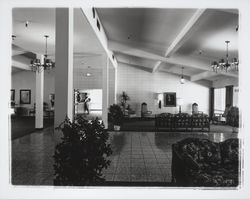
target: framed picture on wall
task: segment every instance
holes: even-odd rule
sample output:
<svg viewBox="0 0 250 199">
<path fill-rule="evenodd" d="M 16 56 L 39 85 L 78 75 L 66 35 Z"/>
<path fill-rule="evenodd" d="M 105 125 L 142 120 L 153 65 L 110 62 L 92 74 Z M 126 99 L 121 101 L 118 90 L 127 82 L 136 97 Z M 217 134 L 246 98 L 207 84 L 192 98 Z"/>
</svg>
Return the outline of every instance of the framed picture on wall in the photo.
<svg viewBox="0 0 250 199">
<path fill-rule="evenodd" d="M 11 99 L 10 97 L 11 102 L 14 102 L 15 100 L 15 89 L 11 89 Z"/>
<path fill-rule="evenodd" d="M 54 107 L 55 95 L 56 94 L 52 93 L 50 94 L 49 95 L 49 99 L 51 104 L 51 108 L 53 108 Z"/>
<path fill-rule="evenodd" d="M 164 93 L 164 107 L 176 107 L 176 93 L 174 92 L 168 92 Z"/>
<path fill-rule="evenodd" d="M 29 89 L 21 89 L 20 92 L 20 104 L 31 104 L 31 90 Z"/>
</svg>

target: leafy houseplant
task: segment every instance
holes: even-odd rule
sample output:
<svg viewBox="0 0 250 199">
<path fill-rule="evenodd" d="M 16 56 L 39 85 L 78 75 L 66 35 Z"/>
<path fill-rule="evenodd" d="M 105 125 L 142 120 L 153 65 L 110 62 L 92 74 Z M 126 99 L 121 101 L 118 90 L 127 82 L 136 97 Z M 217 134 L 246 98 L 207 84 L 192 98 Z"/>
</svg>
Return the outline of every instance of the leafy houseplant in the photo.
<svg viewBox="0 0 250 199">
<path fill-rule="evenodd" d="M 114 126 L 114 130 L 120 130 L 120 127 L 123 123 L 124 118 L 122 110 L 120 106 L 116 104 L 112 104 L 114 105 L 111 105 L 109 109 L 109 113 L 111 121 L 112 122 Z"/>
<path fill-rule="evenodd" d="M 104 125 L 97 119 L 89 121 L 79 117 L 72 123 L 67 117 L 65 120 L 57 129 L 61 130 L 63 134 L 62 142 L 57 145 L 55 149 L 54 160 L 55 160 L 54 167 L 55 174 L 54 177 L 54 184 L 57 185 L 79 186 L 99 184 L 105 180 L 102 174 L 102 169 L 107 168 L 110 164 L 110 160 L 107 160 L 107 157 L 111 155 L 112 152 L 110 144 L 106 144 L 109 136 L 108 132 L 104 129 Z"/>
<path fill-rule="evenodd" d="M 231 126 L 233 127 L 233 132 L 236 132 L 236 128 L 240 127 L 239 126 L 239 111 L 238 107 L 231 107 L 229 111 L 228 110 L 227 119 L 227 123 Z"/>
<path fill-rule="evenodd" d="M 123 91 L 121 95 L 121 105 L 123 108 L 123 112 L 125 112 L 125 111 L 127 107 L 126 108 L 127 102 L 127 101 L 131 99 L 130 98 L 127 94 L 127 93 Z"/>
</svg>

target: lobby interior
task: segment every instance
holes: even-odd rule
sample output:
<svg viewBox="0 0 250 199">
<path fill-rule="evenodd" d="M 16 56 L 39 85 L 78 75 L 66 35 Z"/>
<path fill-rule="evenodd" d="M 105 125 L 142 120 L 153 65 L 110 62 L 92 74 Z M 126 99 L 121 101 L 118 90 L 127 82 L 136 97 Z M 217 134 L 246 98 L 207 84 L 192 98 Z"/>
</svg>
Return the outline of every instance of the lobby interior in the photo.
<svg viewBox="0 0 250 199">
<path fill-rule="evenodd" d="M 173 145 L 187 138 L 206 139 L 215 143 L 221 143 L 227 140 L 239 138 L 240 129 L 238 124 L 231 124 L 225 114 L 226 105 L 234 108 L 239 124 L 239 82 L 238 61 L 230 66 L 227 71 L 218 64 L 218 70 L 211 67 L 211 63 L 222 58 L 231 63 L 232 58 L 238 58 L 238 41 L 239 15 L 237 9 L 164 9 L 142 8 L 14 8 L 12 12 L 13 21 L 12 46 L 11 99 L 10 107 L 11 117 L 11 184 L 16 185 L 53 185 L 54 173 L 54 150 L 62 134 L 54 129 L 68 116 L 71 121 L 79 115 L 89 120 L 97 117 L 102 120 L 109 134 L 109 141 L 113 152 L 109 159 L 112 164 L 102 171 L 106 182 L 101 186 L 189 186 L 176 183 L 173 174 Z M 123 112 L 123 122 L 120 131 L 115 131 L 109 116 L 109 107 L 114 104 L 119 105 Z M 49 70 L 39 70 L 30 62 L 35 59 L 43 60 L 45 54 L 53 63 Z M 86 92 L 90 99 L 88 115 L 81 99 Z M 196 114 L 207 121 L 195 127 L 193 121 Z M 172 118 L 169 125 L 156 122 L 163 117 Z M 189 118 L 183 126 L 181 119 L 177 122 L 177 117 Z M 174 96 L 173 104 L 168 104 L 168 95 Z M 122 96 L 124 92 L 128 97 L 124 105 Z M 239 169 L 237 175 L 239 185 L 241 172 Z"/>
</svg>

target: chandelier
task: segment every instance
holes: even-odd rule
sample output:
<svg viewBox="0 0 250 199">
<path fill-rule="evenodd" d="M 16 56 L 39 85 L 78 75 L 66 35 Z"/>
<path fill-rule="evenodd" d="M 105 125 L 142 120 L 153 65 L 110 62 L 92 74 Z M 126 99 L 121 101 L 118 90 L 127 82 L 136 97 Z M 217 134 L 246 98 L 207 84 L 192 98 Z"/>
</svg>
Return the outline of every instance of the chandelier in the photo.
<svg viewBox="0 0 250 199">
<path fill-rule="evenodd" d="M 40 59 L 37 59 L 31 60 L 30 66 L 32 71 L 37 72 L 35 71 L 41 72 L 43 70 L 51 70 L 55 65 L 55 63 L 50 59 L 48 59 L 47 48 L 47 40 L 49 36 L 47 35 L 43 36 L 45 37 L 46 44 L 45 49 L 44 59 L 42 63 Z"/>
<path fill-rule="evenodd" d="M 228 46 L 230 42 L 231 41 L 225 41 L 226 45 L 226 61 L 223 57 L 218 63 L 217 61 L 213 61 L 211 65 L 212 68 L 214 72 L 223 71 L 233 70 L 238 71 L 239 60 L 237 58 L 233 58 L 231 62 L 229 60 Z"/>
</svg>

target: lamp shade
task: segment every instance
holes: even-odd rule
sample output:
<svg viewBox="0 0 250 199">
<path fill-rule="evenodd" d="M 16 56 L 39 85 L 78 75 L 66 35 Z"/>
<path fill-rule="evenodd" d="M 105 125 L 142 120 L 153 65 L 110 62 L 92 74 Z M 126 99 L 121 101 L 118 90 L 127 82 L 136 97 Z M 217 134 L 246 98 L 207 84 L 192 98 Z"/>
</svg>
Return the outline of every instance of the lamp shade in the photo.
<svg viewBox="0 0 250 199">
<path fill-rule="evenodd" d="M 158 100 L 162 100 L 163 102 L 163 93 L 158 93 Z"/>
<path fill-rule="evenodd" d="M 185 78 L 184 80 L 183 75 L 180 80 L 180 83 L 183 84 L 185 83 Z"/>
<path fill-rule="evenodd" d="M 177 98 L 177 105 L 180 106 L 184 104 L 184 102 L 183 98 Z"/>
</svg>

